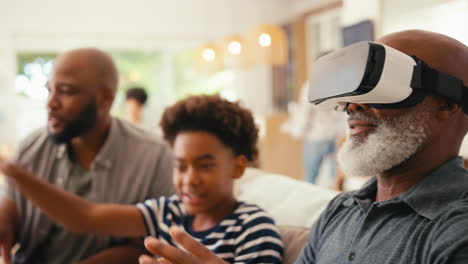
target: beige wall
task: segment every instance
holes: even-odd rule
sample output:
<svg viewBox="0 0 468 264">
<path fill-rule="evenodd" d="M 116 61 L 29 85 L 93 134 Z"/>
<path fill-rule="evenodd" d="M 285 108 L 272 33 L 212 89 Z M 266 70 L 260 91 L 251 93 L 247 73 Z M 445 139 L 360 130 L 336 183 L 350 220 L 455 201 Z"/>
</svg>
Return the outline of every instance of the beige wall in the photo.
<svg viewBox="0 0 468 264">
<path fill-rule="evenodd" d="M 259 146 L 260 156 L 260 168 L 268 171 L 283 174 L 298 179 L 303 179 L 304 172 L 303 165 L 303 140 L 294 139 L 285 132 L 281 131 L 281 127 L 288 118 L 288 113 L 275 113 L 266 117 L 266 133 L 262 139 Z"/>
</svg>

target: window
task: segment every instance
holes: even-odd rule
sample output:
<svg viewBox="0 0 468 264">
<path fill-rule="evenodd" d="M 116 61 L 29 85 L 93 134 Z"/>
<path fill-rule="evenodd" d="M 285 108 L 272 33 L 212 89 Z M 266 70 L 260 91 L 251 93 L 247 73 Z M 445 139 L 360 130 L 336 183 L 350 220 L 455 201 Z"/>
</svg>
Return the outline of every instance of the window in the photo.
<svg viewBox="0 0 468 264">
<path fill-rule="evenodd" d="M 15 89 L 18 94 L 34 99 L 45 101 L 48 95 L 46 85 L 48 77 L 52 70 L 53 63 L 56 56 L 55 54 L 18 54 L 17 58 L 18 62 L 18 66 L 17 75 L 15 81 Z"/>
</svg>

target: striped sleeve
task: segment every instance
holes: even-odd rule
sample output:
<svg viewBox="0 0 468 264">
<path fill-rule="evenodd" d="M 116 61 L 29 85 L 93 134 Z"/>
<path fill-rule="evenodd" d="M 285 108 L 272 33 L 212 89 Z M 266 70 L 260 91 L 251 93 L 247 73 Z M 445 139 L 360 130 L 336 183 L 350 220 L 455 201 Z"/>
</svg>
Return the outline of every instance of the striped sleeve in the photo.
<svg viewBox="0 0 468 264">
<path fill-rule="evenodd" d="M 277 263 L 281 263 L 283 254 L 283 244 L 277 228 L 274 223 L 273 219 L 264 211 L 258 208 L 255 212 L 251 212 L 243 221 L 243 231 L 236 239 L 237 247 L 235 253 L 234 263 L 239 264 Z"/>
<path fill-rule="evenodd" d="M 163 241 L 167 242 L 171 241 L 169 233 L 169 229 L 172 220 L 176 220 L 181 217 L 181 210 L 178 204 L 179 199 L 175 196 L 170 197 L 164 197 L 149 199 L 142 203 L 137 204 L 136 206 L 140 211 L 145 224 L 148 236 L 156 237 Z"/>
</svg>

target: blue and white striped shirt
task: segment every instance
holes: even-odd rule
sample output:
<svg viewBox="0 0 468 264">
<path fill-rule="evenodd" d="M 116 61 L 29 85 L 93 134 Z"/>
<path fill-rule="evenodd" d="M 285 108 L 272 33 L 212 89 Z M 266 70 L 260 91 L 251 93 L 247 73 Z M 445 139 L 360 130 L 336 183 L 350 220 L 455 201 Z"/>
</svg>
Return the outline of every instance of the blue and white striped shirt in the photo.
<svg viewBox="0 0 468 264">
<path fill-rule="evenodd" d="M 234 210 L 230 215 L 215 226 L 208 230 L 197 232 L 192 229 L 192 224 L 193 216 L 187 215 L 183 204 L 178 196 L 176 195 L 169 197 L 162 197 L 155 199 L 150 199 L 137 205 L 141 212 L 149 235 L 153 236 L 164 242 L 173 245 L 182 249 L 171 237 L 169 233 L 169 227 L 175 225 L 185 230 L 192 236 L 207 247 L 219 257 L 230 263 L 242 264 L 247 263 L 281 263 L 283 252 L 283 244 L 277 228 L 274 223 L 273 219 L 264 211 L 256 205 L 239 202 Z"/>
</svg>

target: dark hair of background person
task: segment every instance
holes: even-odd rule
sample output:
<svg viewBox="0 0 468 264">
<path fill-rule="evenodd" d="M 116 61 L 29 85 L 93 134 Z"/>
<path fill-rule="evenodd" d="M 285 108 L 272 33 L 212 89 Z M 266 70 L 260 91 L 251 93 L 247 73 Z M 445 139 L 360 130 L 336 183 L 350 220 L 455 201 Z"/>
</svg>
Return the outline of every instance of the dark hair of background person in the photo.
<svg viewBox="0 0 468 264">
<path fill-rule="evenodd" d="M 134 99 L 142 105 L 146 105 L 145 104 L 148 98 L 147 92 L 142 88 L 140 87 L 134 87 L 132 88 L 131 88 L 126 91 L 126 100 L 133 99 Z"/>
<path fill-rule="evenodd" d="M 243 155 L 250 161 L 255 161 L 258 157 L 257 143 L 258 139 L 258 129 L 254 123 L 254 119 L 250 111 L 240 106 L 238 102 L 234 103 L 221 98 L 219 95 L 204 95 L 200 96 L 192 96 L 184 100 L 178 102 L 164 111 L 160 123 L 165 138 L 172 146 L 177 135 L 183 132 L 196 132 L 201 131 L 210 133 L 218 137 L 223 144 L 232 149 L 236 156 Z"/>
</svg>

